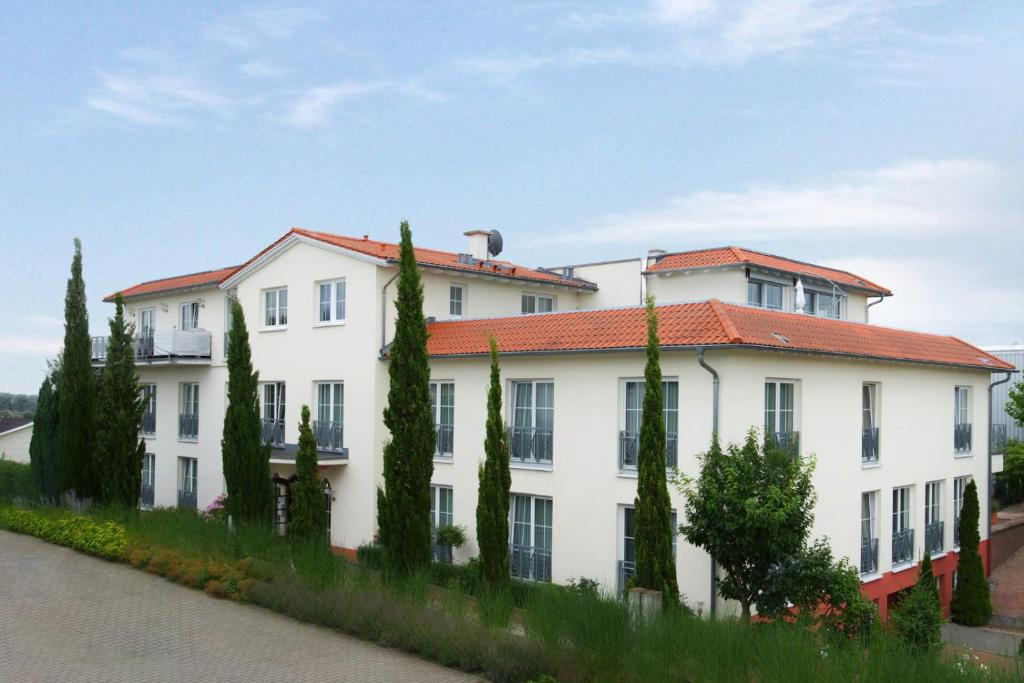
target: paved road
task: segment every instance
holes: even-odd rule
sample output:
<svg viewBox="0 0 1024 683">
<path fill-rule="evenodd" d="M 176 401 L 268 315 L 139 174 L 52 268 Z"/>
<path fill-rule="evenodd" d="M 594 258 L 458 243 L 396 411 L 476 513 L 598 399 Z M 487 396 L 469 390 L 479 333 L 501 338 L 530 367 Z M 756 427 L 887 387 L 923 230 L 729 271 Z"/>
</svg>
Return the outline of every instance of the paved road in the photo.
<svg viewBox="0 0 1024 683">
<path fill-rule="evenodd" d="M 217 599 L 123 565 L 106 562 L 26 536 L 0 531 L 0 681 L 34 682 L 39 681 L 265 681 L 468 681 L 476 679 L 407 655 L 325 629 L 303 624 L 259 608 Z"/>
</svg>

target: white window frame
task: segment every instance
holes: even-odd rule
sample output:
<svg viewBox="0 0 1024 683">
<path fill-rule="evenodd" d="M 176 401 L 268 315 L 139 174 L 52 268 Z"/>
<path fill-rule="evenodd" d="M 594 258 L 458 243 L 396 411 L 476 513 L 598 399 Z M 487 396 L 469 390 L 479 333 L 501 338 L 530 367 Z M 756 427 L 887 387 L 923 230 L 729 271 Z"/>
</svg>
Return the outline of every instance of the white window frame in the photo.
<svg viewBox="0 0 1024 683">
<path fill-rule="evenodd" d="M 551 556 L 553 565 L 553 498 L 548 496 L 536 496 L 531 494 L 511 493 L 509 499 L 509 543 L 516 546 L 547 550 Z M 530 519 L 525 522 L 517 522 L 515 514 L 517 500 L 529 500 L 527 507 Z M 548 513 L 548 524 L 538 524 L 537 517 L 538 503 L 546 506 Z M 529 543 L 516 543 L 517 532 L 525 525 Z M 539 544 L 538 539 L 544 537 L 546 529 L 546 546 Z M 536 581 L 536 577 L 531 577 L 525 580 Z"/>
<path fill-rule="evenodd" d="M 912 486 L 908 486 L 894 487 L 892 493 L 893 510 L 892 515 L 892 529 L 893 535 L 909 529 L 913 529 L 913 518 L 911 500 L 912 490 Z"/>
<path fill-rule="evenodd" d="M 955 477 L 953 481 L 953 487 L 952 498 L 953 502 L 952 509 L 953 513 L 952 517 L 954 528 L 953 538 L 955 539 L 954 548 L 959 548 L 959 542 L 957 527 L 958 526 L 963 504 L 966 485 L 974 478 L 969 475 L 963 476 Z"/>
<path fill-rule="evenodd" d="M 139 309 L 138 314 L 139 321 L 138 332 L 139 337 L 151 336 L 155 333 L 156 327 L 156 307 L 145 307 Z"/>
<path fill-rule="evenodd" d="M 347 287 L 345 278 L 336 278 L 327 280 L 316 282 L 316 311 L 315 316 L 316 326 L 324 326 L 341 325 L 345 323 L 347 314 Z M 325 287 L 328 298 L 324 300 Z M 326 311 L 327 317 L 323 318 Z"/>
<path fill-rule="evenodd" d="M 271 382 L 260 382 L 260 404 L 261 418 L 269 420 L 278 420 L 284 423 L 287 397 L 286 382 L 270 381 Z"/>
<path fill-rule="evenodd" d="M 466 298 L 467 288 L 465 284 L 453 282 L 449 286 L 449 318 L 454 319 L 460 319 L 466 316 Z M 458 296 L 455 295 L 458 291 Z"/>
<path fill-rule="evenodd" d="M 261 289 L 261 309 L 263 316 L 263 329 L 269 330 L 276 329 L 286 329 L 288 320 L 288 286 Z M 284 293 L 284 305 L 281 307 L 281 293 Z"/>
<path fill-rule="evenodd" d="M 455 399 L 455 383 L 451 380 L 430 380 L 429 387 L 433 424 L 451 427 L 454 433 Z M 435 451 L 435 457 L 448 459 L 453 456 L 453 452 L 443 452 Z M 445 387 L 450 387 L 449 396 L 451 400 L 450 405 L 442 403 L 442 399 L 445 393 Z M 443 421 L 447 415 L 449 422 Z"/>
<path fill-rule="evenodd" d="M 438 529 L 444 526 L 454 526 L 454 504 L 453 487 L 448 485 L 430 484 L 430 491 L 431 501 L 430 518 L 432 531 Z M 449 507 L 446 511 L 441 504 L 446 502 Z"/>
<path fill-rule="evenodd" d="M 178 480 L 178 492 L 198 493 L 198 459 L 194 457 L 188 457 L 182 456 L 178 458 L 179 465 Z"/>
<path fill-rule="evenodd" d="M 774 399 L 774 404 L 771 410 L 774 414 L 771 433 L 798 432 L 798 413 L 797 409 L 799 381 L 791 379 L 777 379 L 767 378 L 765 382 L 763 412 L 764 417 L 763 424 L 766 428 L 770 426 L 768 417 L 769 411 L 768 399 L 770 391 Z M 792 406 L 786 409 L 780 408 L 783 384 L 791 387 Z M 790 420 L 790 426 L 789 430 L 781 429 L 784 425 L 783 414 L 789 412 Z"/>
<path fill-rule="evenodd" d="M 334 417 L 336 411 L 339 415 L 338 424 L 344 426 L 344 382 L 340 381 L 319 380 L 314 383 L 314 404 L 316 408 L 313 419 L 319 422 L 335 422 Z M 326 409 L 331 419 L 327 420 L 322 419 Z M 324 401 L 323 388 L 327 388 L 327 401 Z"/>
<path fill-rule="evenodd" d="M 189 331 L 199 329 L 199 303 L 197 299 L 192 301 L 179 303 L 179 323 L 181 331 Z M 185 314 L 187 309 L 188 315 Z"/>
<path fill-rule="evenodd" d="M 935 522 L 942 521 L 942 509 L 941 505 L 942 495 L 942 480 L 936 480 L 925 483 L 925 526 Z"/>
<path fill-rule="evenodd" d="M 144 455 L 141 476 L 141 484 L 143 487 L 147 486 L 153 489 L 155 498 L 155 467 L 156 465 L 155 454 L 150 452 L 145 452 Z"/>
<path fill-rule="evenodd" d="M 141 386 L 141 395 L 144 407 L 144 413 L 148 413 L 153 414 L 155 419 L 157 408 L 157 383 L 143 383 Z M 155 435 L 155 423 L 154 430 L 150 433 L 139 431 L 143 437 Z"/>
<path fill-rule="evenodd" d="M 530 314 L 552 312 L 557 311 L 556 296 L 524 292 L 521 296 L 521 314 Z M 548 302 L 549 309 L 545 311 L 539 310 L 541 307 L 540 302 L 543 300 Z M 531 308 L 534 310 L 526 310 Z"/>
<path fill-rule="evenodd" d="M 876 539 L 879 537 L 877 504 L 878 506 L 878 490 L 862 492 L 861 500 L 862 504 L 861 509 L 861 541 Z M 864 532 L 867 531 L 869 535 L 865 537 Z"/>
<path fill-rule="evenodd" d="M 785 286 L 779 283 L 752 277 L 748 278 L 747 301 L 748 305 L 769 310 L 781 311 L 785 310 L 785 298 L 786 290 Z M 770 305 L 768 299 L 768 292 L 770 287 L 778 289 L 779 295 L 779 305 Z M 751 286 L 756 286 L 758 294 L 757 301 L 753 301 L 751 295 Z"/>
<path fill-rule="evenodd" d="M 626 553 L 627 539 L 632 539 L 634 542 L 634 558 L 632 562 L 636 562 L 635 555 L 635 517 L 634 520 L 634 536 L 631 537 L 626 535 L 627 529 L 627 512 L 632 512 L 635 516 L 635 506 L 630 504 L 619 505 L 619 513 L 618 517 L 619 527 L 619 531 L 618 558 L 621 563 L 626 561 Z M 677 556 L 677 550 L 679 533 L 678 526 L 678 516 L 677 511 L 674 507 L 670 513 L 670 520 L 672 531 L 672 553 L 674 560 Z"/>
<path fill-rule="evenodd" d="M 804 313 L 806 314 L 828 319 L 842 319 L 842 303 L 845 298 L 843 295 L 827 291 L 805 288 L 805 304 Z M 820 297 L 827 296 L 833 301 L 834 307 L 834 315 L 826 315 L 824 310 L 819 305 Z"/>
<path fill-rule="evenodd" d="M 513 430 L 518 428 L 535 430 L 539 429 L 537 417 L 540 410 L 550 411 L 551 451 L 551 459 L 537 459 L 525 462 L 529 464 L 538 464 L 549 467 L 553 462 L 554 430 L 555 421 L 554 388 L 554 379 L 514 379 L 509 381 L 508 399 L 509 403 L 509 419 L 508 423 Z M 530 386 L 530 405 L 522 410 L 529 411 L 529 425 L 521 424 L 519 420 L 520 409 L 516 408 L 517 389 L 519 385 Z M 538 385 L 551 385 L 551 405 L 539 410 L 537 405 Z M 517 460 L 512 460 L 512 466 L 520 466 L 524 463 Z"/>
</svg>

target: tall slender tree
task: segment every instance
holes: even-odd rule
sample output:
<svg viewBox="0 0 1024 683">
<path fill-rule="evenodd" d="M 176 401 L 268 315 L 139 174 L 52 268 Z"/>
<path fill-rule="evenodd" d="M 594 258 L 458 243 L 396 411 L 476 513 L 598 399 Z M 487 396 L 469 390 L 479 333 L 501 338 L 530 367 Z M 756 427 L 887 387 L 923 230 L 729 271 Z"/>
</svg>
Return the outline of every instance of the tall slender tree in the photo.
<svg viewBox="0 0 1024 683">
<path fill-rule="evenodd" d="M 78 496 L 93 498 L 99 494 L 98 477 L 94 463 L 96 440 L 95 402 L 96 398 L 96 377 L 91 364 L 91 342 L 82 267 L 81 241 L 75 237 L 75 251 L 66 290 L 65 307 L 65 336 L 61 358 L 59 402 L 60 423 L 59 440 L 60 468 L 60 490 L 65 491 L 74 490 Z"/>
<path fill-rule="evenodd" d="M 52 364 L 43 382 L 39 391 L 30 448 L 30 460 L 37 491 L 44 500 L 54 501 L 59 495 L 59 401 L 57 383 L 57 362 Z"/>
<path fill-rule="evenodd" d="M 258 398 L 258 373 L 253 370 L 249 340 L 243 309 L 236 299 L 231 299 L 232 321 L 228 345 L 228 404 L 225 412 L 222 440 L 222 460 L 228 495 L 227 502 L 228 513 L 236 520 L 269 525 L 272 519 L 274 496 L 269 464 L 269 444 L 262 443 L 262 437 Z"/>
<path fill-rule="evenodd" d="M 103 475 L 101 479 L 100 496 L 105 503 L 126 508 L 136 508 L 140 492 L 142 464 L 145 452 L 145 443 L 139 436 L 140 422 L 144 408 L 138 377 L 135 367 L 134 325 L 125 321 L 123 296 L 119 292 L 115 297 L 115 316 L 109 321 L 110 335 L 108 339 L 106 360 L 99 388 L 97 407 L 98 431 L 95 465 Z"/>
<path fill-rule="evenodd" d="M 291 513 L 289 525 L 289 534 L 296 540 L 326 542 L 326 524 L 323 492 L 317 474 L 317 463 L 316 441 L 310 425 L 310 410 L 305 404 L 302 408 L 296 459 L 296 479 L 291 487 Z"/>
<path fill-rule="evenodd" d="M 671 520 L 671 506 L 666 479 L 666 431 L 663 408 L 664 399 L 660 363 L 660 343 L 658 333 L 658 320 L 653 297 L 648 297 L 646 302 L 647 336 L 644 401 L 639 438 L 637 495 L 634 504 L 636 563 L 635 586 L 661 591 L 663 595 L 663 603 L 666 607 L 678 604 L 679 594 L 672 548 L 673 530 Z"/>
<path fill-rule="evenodd" d="M 942 645 L 941 627 L 942 623 L 942 608 L 932 569 L 930 557 L 927 553 L 921 563 L 918 579 L 908 595 L 903 599 L 890 616 L 889 624 L 896 636 L 913 652 L 925 654 L 933 654 L 938 652 Z"/>
<path fill-rule="evenodd" d="M 388 404 L 384 411 L 384 421 L 392 437 L 384 447 L 383 462 L 384 486 L 379 523 L 389 566 L 400 574 L 428 565 L 431 560 L 430 491 L 436 438 L 429 393 L 429 368 L 427 352 L 427 332 L 423 309 L 423 292 L 408 222 L 401 223 L 400 259 L 397 289 L 395 334 L 390 349 Z"/>
<path fill-rule="evenodd" d="M 951 617 L 954 622 L 970 626 L 978 626 L 986 624 L 992 615 L 992 606 L 989 586 L 985 576 L 983 564 L 979 551 L 980 538 L 979 525 L 979 502 L 976 483 L 972 480 L 965 486 L 963 503 L 960 513 L 960 522 L 959 534 L 960 548 L 957 569 L 958 581 L 953 593 L 951 608 Z"/>
<path fill-rule="evenodd" d="M 489 341 L 491 358 L 490 379 L 487 401 L 486 433 L 484 446 L 485 461 L 478 471 L 478 497 L 476 515 L 480 573 L 484 582 L 492 588 L 501 588 L 510 582 L 509 557 L 509 528 L 508 523 L 511 476 L 509 466 L 509 450 L 508 435 L 502 419 L 502 392 L 497 343 L 492 336 Z"/>
</svg>

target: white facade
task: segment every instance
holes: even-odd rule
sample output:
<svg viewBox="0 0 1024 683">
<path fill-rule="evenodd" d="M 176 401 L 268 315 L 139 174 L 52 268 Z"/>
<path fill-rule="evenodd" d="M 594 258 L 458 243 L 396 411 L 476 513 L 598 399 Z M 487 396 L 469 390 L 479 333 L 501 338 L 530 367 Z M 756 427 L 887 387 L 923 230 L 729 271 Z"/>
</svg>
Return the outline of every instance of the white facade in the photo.
<svg viewBox="0 0 1024 683">
<path fill-rule="evenodd" d="M 29 448 L 33 431 L 33 422 L 28 423 L 0 433 L 0 457 L 16 462 L 26 463 L 30 462 Z"/>
</svg>

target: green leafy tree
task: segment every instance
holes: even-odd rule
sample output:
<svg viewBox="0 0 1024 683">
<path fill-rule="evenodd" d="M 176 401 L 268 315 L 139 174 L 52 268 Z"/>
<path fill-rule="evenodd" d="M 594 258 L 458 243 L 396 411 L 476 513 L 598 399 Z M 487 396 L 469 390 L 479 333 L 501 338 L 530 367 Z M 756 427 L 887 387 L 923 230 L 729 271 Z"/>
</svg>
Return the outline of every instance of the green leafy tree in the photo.
<svg viewBox="0 0 1024 683">
<path fill-rule="evenodd" d="M 1021 427 L 1024 428 L 1024 380 L 1016 382 L 1009 390 L 1007 402 L 1005 408 L 1006 413 Z"/>
<path fill-rule="evenodd" d="M 229 337 L 227 358 L 228 372 L 228 403 L 225 413 L 222 438 L 222 460 L 228 496 L 227 501 L 228 512 L 236 520 L 263 525 L 270 525 L 273 513 L 274 495 L 269 465 L 270 445 L 262 442 L 262 436 L 258 398 L 258 373 L 253 370 L 249 340 L 243 309 L 237 300 L 231 299 L 232 323 Z"/>
<path fill-rule="evenodd" d="M 1024 500 L 1024 442 L 1012 440 L 1007 443 L 1004 458 L 1004 469 L 996 475 L 997 486 L 1002 502 L 1009 504 L 1017 501 Z"/>
<path fill-rule="evenodd" d="M 123 298 L 119 292 L 115 298 L 115 315 L 109 322 L 110 334 L 108 341 L 106 360 L 100 384 L 97 405 L 98 432 L 97 437 L 96 466 L 102 472 L 100 496 L 105 503 L 129 509 L 137 507 L 141 483 L 141 473 L 145 450 L 145 442 L 139 438 L 139 428 L 144 406 L 135 365 L 134 326 L 125 320 Z"/>
<path fill-rule="evenodd" d="M 310 412 L 308 406 L 303 405 L 301 413 L 301 421 L 299 427 L 298 449 L 296 457 L 296 479 L 291 487 L 291 515 L 289 525 L 289 533 L 293 538 L 308 541 L 320 541 L 326 544 L 326 519 L 324 503 L 324 495 L 317 474 L 318 465 L 315 438 L 310 425 Z"/>
<path fill-rule="evenodd" d="M 926 554 L 920 568 L 917 582 L 908 595 L 903 599 L 890 616 L 889 625 L 895 635 L 914 653 L 935 655 L 940 651 L 942 643 L 941 637 L 942 609 L 929 555 Z"/>
<path fill-rule="evenodd" d="M 635 499 L 635 528 L 636 572 L 632 582 L 637 586 L 662 592 L 664 607 L 678 605 L 679 595 L 672 546 L 673 531 L 671 519 L 671 503 L 667 486 L 666 469 L 666 431 L 663 409 L 664 402 L 660 358 L 657 316 L 653 297 L 648 297 L 646 302 L 647 336 L 644 401 L 639 438 L 637 495 Z"/>
<path fill-rule="evenodd" d="M 30 445 L 30 461 L 36 488 L 44 500 L 55 501 L 59 495 L 59 405 L 57 371 L 57 362 L 50 368 L 40 388 Z"/>
<path fill-rule="evenodd" d="M 959 538 L 960 546 L 958 565 L 958 581 L 953 593 L 951 608 L 952 620 L 957 623 L 970 626 L 980 626 L 986 624 L 991 617 L 992 609 L 989 586 L 985 576 L 982 560 L 979 551 L 980 536 L 979 529 L 979 503 L 976 483 L 972 480 L 966 485 L 960 516 Z"/>
<path fill-rule="evenodd" d="M 65 307 L 65 332 L 60 371 L 59 415 L 60 490 L 65 491 L 73 490 L 81 498 L 95 498 L 99 495 L 98 475 L 94 463 L 96 440 L 96 377 L 91 364 L 91 342 L 82 267 L 81 241 L 75 237 L 75 251 L 66 290 Z"/>
<path fill-rule="evenodd" d="M 511 480 L 509 464 L 509 450 L 508 435 L 502 419 L 502 393 L 497 344 L 493 336 L 489 341 L 491 358 L 490 379 L 487 401 L 486 435 L 484 444 L 485 460 L 478 473 L 478 497 L 476 515 L 480 574 L 483 581 L 492 588 L 500 589 L 510 582 L 509 557 L 509 532 L 508 521 Z"/>
<path fill-rule="evenodd" d="M 426 325 L 423 310 L 423 293 L 408 222 L 401 223 L 400 259 L 397 289 L 395 336 L 390 348 L 388 404 L 384 411 L 384 420 L 392 439 L 384 446 L 383 461 L 384 486 L 379 523 L 389 566 L 400 574 L 431 564 L 430 492 L 436 436 L 429 394 L 429 372 Z"/>
<path fill-rule="evenodd" d="M 752 607 L 773 584 L 779 565 L 798 555 L 805 546 L 812 521 L 816 496 L 812 483 L 814 460 L 795 457 L 767 442 L 761 447 L 755 429 L 751 429 L 742 448 L 732 443 L 723 453 L 715 433 L 709 451 L 699 456 L 701 467 L 697 481 L 684 477 L 680 478 L 680 488 L 685 497 L 686 523 L 679 528 L 689 543 L 704 548 L 727 574 L 715 580 L 719 595 L 740 602 L 743 621 L 749 621 Z"/>
</svg>

